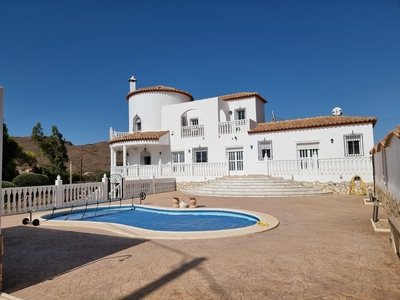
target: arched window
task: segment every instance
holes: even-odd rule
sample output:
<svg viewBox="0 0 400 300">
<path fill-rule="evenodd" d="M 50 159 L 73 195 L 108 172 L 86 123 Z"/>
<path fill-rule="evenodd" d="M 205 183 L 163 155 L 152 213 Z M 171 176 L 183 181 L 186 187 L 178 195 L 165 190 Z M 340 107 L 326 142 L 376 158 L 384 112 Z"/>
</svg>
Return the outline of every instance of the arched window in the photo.
<svg viewBox="0 0 400 300">
<path fill-rule="evenodd" d="M 146 148 L 141 152 L 140 157 L 140 164 L 143 165 L 151 165 L 151 154 Z"/>
<path fill-rule="evenodd" d="M 133 120 L 133 129 L 134 133 L 136 131 L 141 131 L 142 128 L 141 123 L 141 119 L 140 117 L 136 115 Z"/>
</svg>

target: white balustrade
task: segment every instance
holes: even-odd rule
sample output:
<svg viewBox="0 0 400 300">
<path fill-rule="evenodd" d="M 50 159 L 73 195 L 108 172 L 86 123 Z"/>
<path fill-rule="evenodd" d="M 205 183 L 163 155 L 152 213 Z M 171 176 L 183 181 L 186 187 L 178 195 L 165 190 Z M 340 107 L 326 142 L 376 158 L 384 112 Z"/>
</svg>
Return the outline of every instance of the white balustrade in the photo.
<svg viewBox="0 0 400 300">
<path fill-rule="evenodd" d="M 324 179 L 335 178 L 341 178 L 344 180 L 348 180 L 355 175 L 364 176 L 369 179 L 372 175 L 372 163 L 370 157 L 348 157 L 344 158 L 316 158 L 292 160 L 266 160 L 266 174 L 273 176 L 281 176 L 285 178 L 289 178 L 291 177 L 295 179 L 300 177 L 304 180 L 307 175 L 310 181 L 315 180 L 323 181 Z"/>
<path fill-rule="evenodd" d="M 104 186 L 102 182 L 96 182 L 98 183 L 93 183 L 73 184 L 63 185 L 63 206 L 79 205 L 95 203 L 98 201 L 104 200 Z"/>
<path fill-rule="evenodd" d="M 218 125 L 218 131 L 219 135 L 227 135 L 245 133 L 249 130 L 249 123 L 248 119 L 244 119 L 240 120 L 237 120 L 224 122 L 220 122 Z"/>
<path fill-rule="evenodd" d="M 181 137 L 184 138 L 203 137 L 204 135 L 204 125 L 193 125 L 189 126 L 182 126 L 181 129 Z"/>
<path fill-rule="evenodd" d="M 2 188 L 1 191 L 2 202 L 3 204 L 1 208 L 2 210 L 2 214 L 12 214 L 26 212 L 30 210 L 34 210 L 47 209 L 53 207 L 55 203 L 56 186 L 35 186 L 33 187 Z"/>
<path fill-rule="evenodd" d="M 214 163 L 194 163 L 190 164 L 182 163 L 167 164 L 161 165 L 138 165 L 122 167 L 122 166 L 111 168 L 111 174 L 119 174 L 127 178 L 132 179 L 139 178 L 143 179 L 158 178 L 180 178 L 201 177 L 214 178 L 228 175 L 228 171 L 227 162 L 218 162 Z"/>
<path fill-rule="evenodd" d="M 124 132 L 110 131 L 110 140 L 114 140 L 113 139 L 122 137 L 127 135 L 131 133 L 127 132 Z"/>
<path fill-rule="evenodd" d="M 148 194 L 175 191 L 176 187 L 176 182 L 175 178 L 159 178 L 128 180 L 123 180 L 123 192 L 120 185 L 112 186 L 108 194 L 108 177 L 103 177 L 102 182 L 91 183 L 71 184 L 63 185 L 61 179 L 56 180 L 56 184 L 52 186 L 19 187 L 15 188 L 2 188 L 1 193 L 2 200 L 1 213 L 7 215 L 21 213 L 26 213 L 30 211 L 46 210 L 54 208 L 62 208 L 89 204 L 93 204 L 106 201 L 109 199 L 138 197 L 142 191 Z M 57 194 L 61 196 L 57 201 Z"/>
</svg>

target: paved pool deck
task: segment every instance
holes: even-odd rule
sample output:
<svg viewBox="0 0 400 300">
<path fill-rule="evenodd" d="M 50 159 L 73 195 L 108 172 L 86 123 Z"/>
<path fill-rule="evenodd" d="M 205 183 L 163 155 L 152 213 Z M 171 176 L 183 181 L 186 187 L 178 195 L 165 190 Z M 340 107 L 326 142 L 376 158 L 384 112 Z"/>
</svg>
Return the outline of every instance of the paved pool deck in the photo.
<svg viewBox="0 0 400 300">
<path fill-rule="evenodd" d="M 3 271 L 3 292 L 24 299 L 346 299 L 400 299 L 400 260 L 391 249 L 389 233 L 375 233 L 370 222 L 372 207 L 363 204 L 362 197 L 335 195 L 310 197 L 290 198 L 231 198 L 197 197 L 198 205 L 208 207 L 237 208 L 270 214 L 279 220 L 279 226 L 271 230 L 242 236 L 213 239 L 189 240 L 155 240 L 139 238 L 128 238 L 100 229 L 72 227 L 65 228 L 44 226 L 34 227 L 20 225 L 23 215 L 2 217 L 4 244 Z M 188 201 L 188 196 L 175 192 L 148 196 L 143 204 L 171 207 L 173 195 Z M 380 216 L 385 218 L 385 212 L 381 207 Z"/>
</svg>

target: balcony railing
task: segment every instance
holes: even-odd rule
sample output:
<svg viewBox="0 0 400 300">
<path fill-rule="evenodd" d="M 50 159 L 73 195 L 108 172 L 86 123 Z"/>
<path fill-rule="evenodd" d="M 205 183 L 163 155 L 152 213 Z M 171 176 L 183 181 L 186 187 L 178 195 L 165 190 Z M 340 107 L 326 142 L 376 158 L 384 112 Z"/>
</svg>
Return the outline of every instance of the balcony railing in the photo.
<svg viewBox="0 0 400 300">
<path fill-rule="evenodd" d="M 110 129 L 110 137 L 109 135 L 110 140 L 114 140 L 113 139 L 125 136 L 129 134 L 129 132 L 120 132 L 114 131 L 111 127 Z"/>
<path fill-rule="evenodd" d="M 182 126 L 181 129 L 181 137 L 184 138 L 203 137 L 204 135 L 204 125 L 193 125 L 189 126 Z"/>
<path fill-rule="evenodd" d="M 124 177 L 133 179 L 138 178 L 144 179 L 149 178 L 184 178 L 182 177 L 191 178 L 195 177 L 200 178 L 215 178 L 225 176 L 229 174 L 227 162 L 217 162 L 215 163 L 198 163 L 188 164 L 184 163 L 152 165 L 117 166 L 111 168 L 111 174 L 120 174 Z"/>
<path fill-rule="evenodd" d="M 229 135 L 234 134 L 247 133 L 247 132 L 249 128 L 249 123 L 248 119 L 245 119 L 241 120 L 237 120 L 233 121 L 221 122 L 218 125 L 218 131 L 219 135 Z"/>
<path fill-rule="evenodd" d="M 292 178 L 296 180 L 314 181 L 339 180 L 350 180 L 353 176 L 358 175 L 363 177 L 368 180 L 372 175 L 372 163 L 370 157 L 348 157 L 344 158 L 315 158 L 291 160 L 266 160 L 266 175 L 283 177 L 287 179 Z"/>
</svg>

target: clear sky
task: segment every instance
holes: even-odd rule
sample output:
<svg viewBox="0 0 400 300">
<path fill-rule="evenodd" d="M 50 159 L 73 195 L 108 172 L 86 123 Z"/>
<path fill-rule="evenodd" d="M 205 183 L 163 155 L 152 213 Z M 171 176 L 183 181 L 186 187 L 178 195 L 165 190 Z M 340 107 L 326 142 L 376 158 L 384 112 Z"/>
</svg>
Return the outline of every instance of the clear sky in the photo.
<svg viewBox="0 0 400 300">
<path fill-rule="evenodd" d="M 188 91 L 197 99 L 243 91 L 257 91 L 270 102 L 266 105 L 266 117 L 269 121 L 273 110 L 279 120 L 324 115 L 330 115 L 333 107 L 340 106 L 346 115 L 374 116 L 379 119 L 374 131 L 376 142 L 400 123 L 400 0 L 326 0 L 196 1 L 68 0 L 0 0 L 0 83 L 5 89 L 4 118 L 12 136 L 28 136 L 36 122 L 40 121 L 48 134 L 52 124 L 57 125 L 65 138 L 77 145 L 107 140 L 110 126 L 119 131 L 128 131 L 128 105 L 125 99 L 129 87 L 128 78 L 133 74 L 137 79 L 137 87 L 163 84 Z"/>
</svg>

